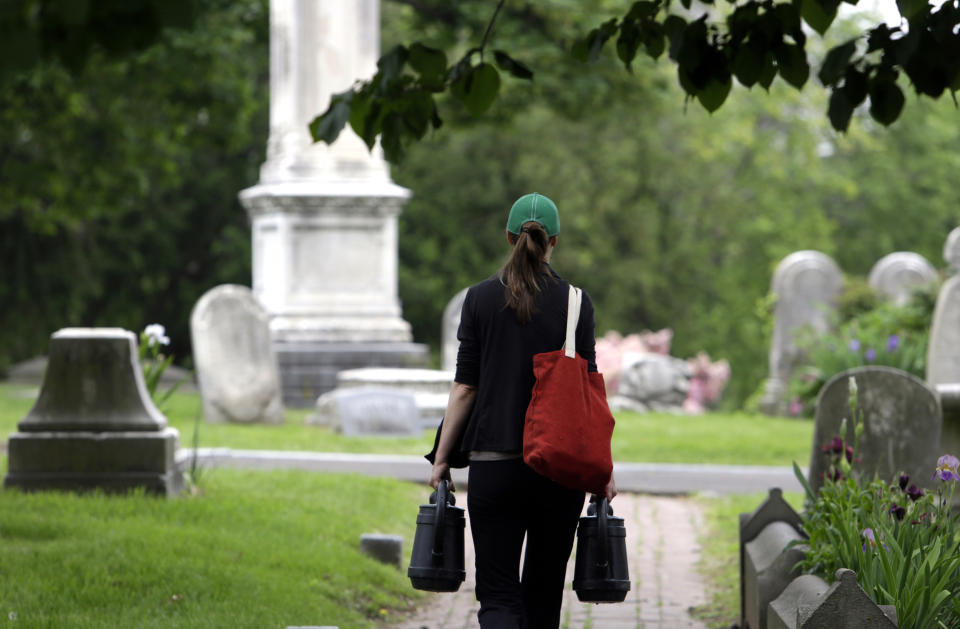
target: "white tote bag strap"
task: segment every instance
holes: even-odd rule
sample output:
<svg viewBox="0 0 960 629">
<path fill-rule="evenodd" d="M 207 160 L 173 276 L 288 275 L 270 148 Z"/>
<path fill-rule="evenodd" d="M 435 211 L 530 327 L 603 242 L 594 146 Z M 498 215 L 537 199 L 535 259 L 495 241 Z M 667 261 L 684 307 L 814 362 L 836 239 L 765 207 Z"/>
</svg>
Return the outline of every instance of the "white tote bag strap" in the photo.
<svg viewBox="0 0 960 629">
<path fill-rule="evenodd" d="M 580 313 L 582 290 L 571 285 L 569 287 L 567 316 L 566 333 L 564 348 L 566 357 L 571 358 L 575 358 L 576 346 L 575 335 Z"/>
</svg>

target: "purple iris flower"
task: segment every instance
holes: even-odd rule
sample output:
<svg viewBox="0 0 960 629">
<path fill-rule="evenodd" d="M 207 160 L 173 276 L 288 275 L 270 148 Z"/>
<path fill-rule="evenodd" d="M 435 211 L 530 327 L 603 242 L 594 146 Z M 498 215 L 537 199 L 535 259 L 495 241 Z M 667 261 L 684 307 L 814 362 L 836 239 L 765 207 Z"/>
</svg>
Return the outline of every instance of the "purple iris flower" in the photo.
<svg viewBox="0 0 960 629">
<path fill-rule="evenodd" d="M 909 482 L 910 476 L 904 473 L 899 474 L 898 484 L 902 492 L 907 490 L 907 486 Z"/>
<path fill-rule="evenodd" d="M 852 339 L 849 343 L 848 347 L 851 352 L 855 353 L 859 351 L 861 345 L 859 339 Z"/>
<path fill-rule="evenodd" d="M 957 470 L 960 465 L 960 459 L 952 455 L 947 454 L 940 457 L 937 462 L 937 467 L 933 478 L 945 481 L 953 481 L 960 480 L 960 471 Z"/>
<path fill-rule="evenodd" d="M 924 490 L 912 484 L 906 491 L 907 496 L 909 497 L 911 501 L 916 501 L 924 496 Z"/>
<path fill-rule="evenodd" d="M 900 340 L 898 334 L 891 334 L 888 339 L 887 346 L 887 352 L 894 352 L 898 348 Z"/>
<path fill-rule="evenodd" d="M 876 538 L 874 532 L 871 528 L 865 528 L 861 534 L 865 541 L 862 547 L 865 552 L 868 546 L 868 544 L 871 549 L 876 547 L 877 543 Z"/>
<path fill-rule="evenodd" d="M 872 348 L 868 348 L 865 352 L 864 357 L 867 362 L 873 362 L 876 358 L 876 351 Z"/>
<path fill-rule="evenodd" d="M 894 503 L 889 510 L 889 513 L 894 516 L 898 520 L 902 520 L 905 515 L 906 511 L 905 507 L 897 505 L 898 504 Z"/>
<path fill-rule="evenodd" d="M 826 453 L 836 453 L 838 454 L 844 451 L 844 444 L 843 440 L 839 437 L 834 436 L 829 443 L 823 446 L 822 451 Z"/>
</svg>

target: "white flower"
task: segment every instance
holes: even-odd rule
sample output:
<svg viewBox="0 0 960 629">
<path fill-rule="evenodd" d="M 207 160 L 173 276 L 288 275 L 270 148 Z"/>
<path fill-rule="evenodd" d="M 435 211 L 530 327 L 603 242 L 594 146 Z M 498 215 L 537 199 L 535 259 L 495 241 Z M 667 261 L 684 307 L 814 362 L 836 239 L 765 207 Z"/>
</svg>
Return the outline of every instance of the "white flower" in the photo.
<svg viewBox="0 0 960 629">
<path fill-rule="evenodd" d="M 15 621 L 17 620 L 17 616 L 16 612 L 12 611 L 10 611 L 8 615 L 9 620 L 11 621 Z"/>
<path fill-rule="evenodd" d="M 169 344 L 170 340 L 165 334 L 165 329 L 163 325 L 159 324 L 151 324 L 146 326 L 143 332 L 146 337 L 150 346 L 153 346 L 154 344 L 165 345 Z"/>
</svg>

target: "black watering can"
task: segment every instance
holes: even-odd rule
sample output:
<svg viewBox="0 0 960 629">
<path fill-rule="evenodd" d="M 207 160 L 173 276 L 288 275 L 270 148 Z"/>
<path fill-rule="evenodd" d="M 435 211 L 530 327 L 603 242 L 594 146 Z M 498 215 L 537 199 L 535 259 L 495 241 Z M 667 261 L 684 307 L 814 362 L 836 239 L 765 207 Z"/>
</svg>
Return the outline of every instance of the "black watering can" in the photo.
<svg viewBox="0 0 960 629">
<path fill-rule="evenodd" d="M 625 538 L 625 529 L 622 518 L 613 517 L 613 512 L 606 497 L 601 497 L 599 503 L 591 501 L 586 516 L 580 518 L 577 534 L 577 550 L 573 586 L 580 601 L 598 603 L 623 602 L 630 587 Z"/>
<path fill-rule="evenodd" d="M 464 561 L 464 532 L 465 526 L 464 509 L 455 507 L 455 498 L 449 491 L 447 481 L 440 481 L 436 492 L 431 493 L 430 504 L 420 506 L 408 575 L 415 589 L 437 592 L 456 592 L 465 578 Z"/>
</svg>

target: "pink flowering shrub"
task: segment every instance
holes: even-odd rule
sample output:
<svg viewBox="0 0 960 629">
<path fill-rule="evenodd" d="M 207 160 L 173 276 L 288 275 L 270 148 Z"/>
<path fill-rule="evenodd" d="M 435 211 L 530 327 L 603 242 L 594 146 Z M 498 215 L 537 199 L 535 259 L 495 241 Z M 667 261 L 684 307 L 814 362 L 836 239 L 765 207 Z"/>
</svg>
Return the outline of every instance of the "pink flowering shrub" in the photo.
<svg viewBox="0 0 960 629">
<path fill-rule="evenodd" d="M 632 354 L 651 354 L 669 355 L 674 331 L 667 327 L 657 331 L 645 331 L 624 336 L 618 332 L 611 330 L 596 341 L 596 360 L 598 369 L 604 376 L 609 396 L 617 392 L 620 372 L 624 363 L 624 358 Z M 691 413 L 702 413 L 706 408 L 719 400 L 730 377 L 730 366 L 726 360 L 712 361 L 707 353 L 701 352 L 687 361 L 692 373 L 689 390 L 683 405 L 684 410 Z"/>
</svg>

